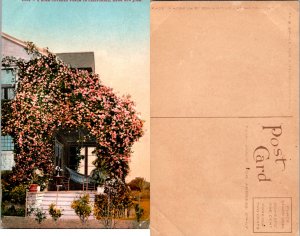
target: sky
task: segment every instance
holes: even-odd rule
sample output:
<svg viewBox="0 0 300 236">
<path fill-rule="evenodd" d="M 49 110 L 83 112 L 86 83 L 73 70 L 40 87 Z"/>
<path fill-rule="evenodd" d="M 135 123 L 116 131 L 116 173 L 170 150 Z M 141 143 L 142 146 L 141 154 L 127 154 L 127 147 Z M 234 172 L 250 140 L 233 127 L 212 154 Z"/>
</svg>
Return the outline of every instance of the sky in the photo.
<svg viewBox="0 0 300 236">
<path fill-rule="evenodd" d="M 104 84 L 113 88 L 118 95 L 130 94 L 135 102 L 137 110 L 145 122 L 145 134 L 134 146 L 130 165 L 131 171 L 127 180 L 137 177 L 143 177 L 150 182 L 150 64 L 150 31 L 149 0 L 114 2 L 88 1 L 73 2 L 69 0 L 65 2 L 58 2 L 51 0 L 2 0 L 2 31 L 23 41 L 30 41 L 43 48 L 48 47 L 50 51 L 55 53 L 92 51 L 95 55 L 96 72 Z"/>
</svg>

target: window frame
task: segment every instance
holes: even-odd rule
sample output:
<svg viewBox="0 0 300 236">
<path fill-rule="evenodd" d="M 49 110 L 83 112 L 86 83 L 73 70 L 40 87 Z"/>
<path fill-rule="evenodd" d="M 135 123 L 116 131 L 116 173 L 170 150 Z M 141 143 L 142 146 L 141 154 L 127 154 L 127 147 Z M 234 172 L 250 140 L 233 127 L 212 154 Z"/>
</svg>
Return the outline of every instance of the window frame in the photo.
<svg viewBox="0 0 300 236">
<path fill-rule="evenodd" d="M 14 76 L 14 81 L 11 81 L 14 83 L 8 84 L 2 84 L 1 82 L 1 100 L 12 100 L 14 98 L 15 94 L 16 87 L 18 76 L 17 78 L 17 73 L 14 72 L 15 68 L 16 67 L 4 67 L 0 69 L 2 70 L 0 71 L 11 71 L 11 72 Z M 9 95 L 9 90 L 13 90 L 13 95 L 11 98 Z"/>
</svg>

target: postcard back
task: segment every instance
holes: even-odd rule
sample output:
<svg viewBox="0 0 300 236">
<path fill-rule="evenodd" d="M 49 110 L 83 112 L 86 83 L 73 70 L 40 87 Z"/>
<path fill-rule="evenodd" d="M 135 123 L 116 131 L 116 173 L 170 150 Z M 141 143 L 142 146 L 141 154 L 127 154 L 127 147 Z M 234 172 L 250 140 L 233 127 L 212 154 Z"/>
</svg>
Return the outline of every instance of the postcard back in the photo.
<svg viewBox="0 0 300 236">
<path fill-rule="evenodd" d="M 182 235 L 209 235 L 213 236 L 258 235 L 298 235 L 298 104 L 298 47 L 299 43 L 298 20 L 298 2 L 152 2 L 151 9 L 151 228 L 153 236 Z"/>
</svg>

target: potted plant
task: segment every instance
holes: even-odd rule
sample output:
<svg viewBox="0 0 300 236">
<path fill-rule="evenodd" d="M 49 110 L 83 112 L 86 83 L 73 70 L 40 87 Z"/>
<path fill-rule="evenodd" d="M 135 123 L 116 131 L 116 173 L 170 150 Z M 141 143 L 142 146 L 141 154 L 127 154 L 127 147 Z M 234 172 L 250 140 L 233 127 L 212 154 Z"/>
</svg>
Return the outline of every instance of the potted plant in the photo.
<svg viewBox="0 0 300 236">
<path fill-rule="evenodd" d="M 109 177 L 107 170 L 109 169 L 109 165 L 105 159 L 101 159 L 103 160 L 96 160 L 92 163 L 94 164 L 96 168 L 93 170 L 92 171 L 90 175 L 93 180 L 93 181 L 97 186 L 97 193 L 99 194 L 103 194 L 105 189 L 104 185 L 106 181 Z"/>
<path fill-rule="evenodd" d="M 104 186 L 104 184 L 108 176 L 105 170 L 103 169 L 95 168 L 91 173 L 91 177 L 93 180 L 93 181 L 97 186 L 97 193 L 99 194 L 103 194 L 105 189 Z"/>
<path fill-rule="evenodd" d="M 33 177 L 31 183 L 29 187 L 29 192 L 39 192 L 40 190 L 39 182 L 42 177 L 43 177 L 43 173 L 42 170 L 36 169 L 34 169 L 33 173 Z"/>
</svg>

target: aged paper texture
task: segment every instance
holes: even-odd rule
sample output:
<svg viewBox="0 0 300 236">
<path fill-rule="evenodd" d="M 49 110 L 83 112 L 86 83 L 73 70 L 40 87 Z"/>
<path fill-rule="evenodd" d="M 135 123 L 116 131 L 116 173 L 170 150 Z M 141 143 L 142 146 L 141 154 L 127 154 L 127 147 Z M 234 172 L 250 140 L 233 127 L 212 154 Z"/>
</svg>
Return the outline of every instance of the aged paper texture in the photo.
<svg viewBox="0 0 300 236">
<path fill-rule="evenodd" d="M 152 2 L 151 9 L 151 195 L 151 228 L 153 236 L 202 235 L 209 236 L 287 235 L 298 235 L 298 62 L 298 2 Z"/>
</svg>

